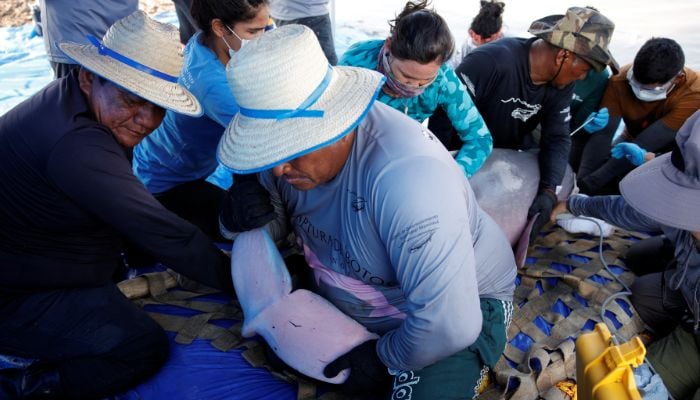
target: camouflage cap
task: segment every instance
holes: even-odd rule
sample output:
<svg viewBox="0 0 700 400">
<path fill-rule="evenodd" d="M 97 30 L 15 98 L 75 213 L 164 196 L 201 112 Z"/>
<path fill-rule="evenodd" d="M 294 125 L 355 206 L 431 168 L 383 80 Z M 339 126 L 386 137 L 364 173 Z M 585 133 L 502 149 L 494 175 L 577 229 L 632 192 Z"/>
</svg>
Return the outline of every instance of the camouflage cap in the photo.
<svg viewBox="0 0 700 400">
<path fill-rule="evenodd" d="M 613 22 L 592 8 L 580 7 L 570 7 L 564 15 L 551 15 L 533 22 L 528 30 L 533 35 L 542 39 L 555 46 L 572 52 L 586 61 L 598 72 L 602 71 L 608 64 L 616 71 L 620 67 L 611 54 L 608 48 L 615 26 Z"/>
</svg>

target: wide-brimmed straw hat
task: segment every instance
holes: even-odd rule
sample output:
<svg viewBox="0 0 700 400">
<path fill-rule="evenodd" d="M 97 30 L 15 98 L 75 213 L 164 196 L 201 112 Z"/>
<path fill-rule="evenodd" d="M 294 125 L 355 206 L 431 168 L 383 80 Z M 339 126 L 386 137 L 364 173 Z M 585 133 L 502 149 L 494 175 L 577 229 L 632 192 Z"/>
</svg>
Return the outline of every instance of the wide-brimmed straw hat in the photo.
<svg viewBox="0 0 700 400">
<path fill-rule="evenodd" d="M 268 169 L 283 162 L 291 160 L 334 142 L 352 131 L 364 117 L 376 98 L 384 80 L 382 74 L 363 68 L 330 66 L 313 31 L 302 25 L 286 25 L 269 32 L 244 47 L 233 56 L 227 67 L 228 82 L 240 108 L 228 126 L 218 148 L 218 160 L 235 173 L 253 173 Z"/>
<path fill-rule="evenodd" d="M 582 7 L 570 7 L 564 15 L 551 15 L 533 22 L 528 30 L 531 34 L 542 39 L 555 46 L 572 52 L 586 61 L 598 72 L 602 71 L 609 64 L 615 71 L 619 71 L 619 65 L 613 57 L 608 48 L 615 26 L 613 22 L 592 8 Z"/>
<path fill-rule="evenodd" d="M 700 161 L 700 110 L 689 118 L 676 135 L 676 146 L 673 151 L 656 158 L 644 164 L 627 175 L 620 183 L 620 190 L 627 203 L 641 213 L 662 224 L 684 230 L 695 232 L 700 230 Z"/>
<path fill-rule="evenodd" d="M 92 44 L 85 45 L 72 43 L 60 43 L 59 46 L 66 55 L 85 68 L 136 95 L 155 104 L 182 114 L 197 116 L 203 114 L 200 104 L 191 93 L 177 82 L 183 63 L 183 58 L 181 54 L 178 29 L 172 25 L 158 22 L 150 18 L 142 11 L 137 11 L 117 21 L 108 29 L 101 42 L 96 38 L 89 35 L 88 39 Z"/>
</svg>

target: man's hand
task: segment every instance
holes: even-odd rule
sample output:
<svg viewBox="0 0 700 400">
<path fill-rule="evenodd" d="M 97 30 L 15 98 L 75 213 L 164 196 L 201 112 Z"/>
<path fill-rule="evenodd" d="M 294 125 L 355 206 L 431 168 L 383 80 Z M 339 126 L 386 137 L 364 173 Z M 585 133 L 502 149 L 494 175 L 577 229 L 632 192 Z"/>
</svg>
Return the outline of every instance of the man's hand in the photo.
<svg viewBox="0 0 700 400">
<path fill-rule="evenodd" d="M 220 221 L 224 228 L 231 232 L 241 232 L 250 230 L 261 227 L 274 219 L 275 215 L 268 191 L 258 182 L 256 174 L 248 175 L 235 175 L 233 185 L 228 190 L 223 202 L 220 215 Z"/>
<path fill-rule="evenodd" d="M 372 339 L 357 346 L 332 362 L 324 369 L 324 375 L 329 378 L 334 377 L 343 370 L 349 368 L 350 372 L 347 380 L 341 385 L 344 392 L 355 393 L 382 392 L 388 388 L 391 376 L 388 373 L 387 367 L 382 363 L 377 354 L 376 347 L 377 343 L 377 339 Z"/>
<path fill-rule="evenodd" d="M 545 188 L 540 190 L 539 194 L 535 198 L 528 212 L 528 221 L 536 215 L 538 215 L 534 223 L 530 236 L 530 244 L 532 244 L 542 228 L 548 221 L 552 212 L 554 206 L 557 200 L 556 196 L 553 190 L 548 188 Z"/>
<path fill-rule="evenodd" d="M 620 159 L 623 157 L 630 161 L 633 165 L 638 166 L 642 165 L 646 160 L 646 151 L 635 143 L 623 142 L 615 145 L 611 150 L 611 154 L 613 158 Z"/>
<path fill-rule="evenodd" d="M 591 113 L 587 119 L 593 117 L 585 126 L 584 124 L 584 129 L 590 134 L 594 133 L 606 127 L 608 123 L 609 119 L 609 114 L 608 109 L 605 107 L 596 112 Z"/>
<path fill-rule="evenodd" d="M 550 222 L 552 223 L 556 223 L 557 216 L 561 214 L 567 213 L 569 212 L 567 206 L 567 201 L 561 201 L 557 202 L 550 215 Z"/>
</svg>

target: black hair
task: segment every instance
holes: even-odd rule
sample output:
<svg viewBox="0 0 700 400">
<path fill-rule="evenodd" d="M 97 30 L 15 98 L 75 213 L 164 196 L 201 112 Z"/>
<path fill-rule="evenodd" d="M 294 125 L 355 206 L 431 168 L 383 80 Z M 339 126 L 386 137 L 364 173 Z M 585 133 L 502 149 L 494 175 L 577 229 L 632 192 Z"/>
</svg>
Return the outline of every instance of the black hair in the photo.
<svg viewBox="0 0 700 400">
<path fill-rule="evenodd" d="M 503 22 L 502 17 L 505 5 L 503 2 L 491 1 L 482 0 L 479 12 L 474 18 L 471 23 L 470 28 L 473 32 L 485 39 L 490 37 L 501 30 Z"/>
<path fill-rule="evenodd" d="M 441 63 L 447 60 L 452 56 L 454 49 L 454 41 L 446 21 L 432 9 L 428 9 L 428 0 L 423 0 L 416 3 L 409 1 L 401 13 L 393 20 L 389 22 L 391 37 L 391 54 L 397 58 L 415 61 L 422 64 L 426 64 L 437 60 Z"/>
<path fill-rule="evenodd" d="M 254 19 L 260 7 L 267 4 L 269 0 L 192 0 L 190 10 L 192 16 L 198 26 L 204 33 L 207 37 L 212 34 L 211 23 L 214 19 L 219 19 L 229 27 L 238 22 Z"/>
<path fill-rule="evenodd" d="M 684 54 L 680 45 L 674 40 L 667 38 L 651 38 L 640 49 L 635 56 L 633 64 L 634 77 L 639 83 L 644 84 L 665 83 L 677 75 L 684 66 L 685 60 Z"/>
</svg>

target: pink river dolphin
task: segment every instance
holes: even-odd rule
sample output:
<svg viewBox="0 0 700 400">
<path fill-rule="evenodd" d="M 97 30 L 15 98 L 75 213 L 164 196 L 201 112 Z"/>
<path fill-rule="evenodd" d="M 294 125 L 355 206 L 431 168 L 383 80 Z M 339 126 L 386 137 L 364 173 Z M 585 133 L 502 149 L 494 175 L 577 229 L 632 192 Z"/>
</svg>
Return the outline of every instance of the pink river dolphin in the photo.
<svg viewBox="0 0 700 400">
<path fill-rule="evenodd" d="M 524 264 L 528 247 L 529 238 L 534 220 L 527 221 L 528 210 L 537 193 L 539 178 L 539 167 L 537 154 L 533 152 L 498 148 L 493 151 L 484 164 L 470 180 L 478 202 L 482 209 L 492 217 L 504 232 L 514 249 L 516 264 L 520 267 Z M 571 168 L 567 166 L 565 176 L 558 194 L 559 199 L 567 199 L 572 190 L 574 183 L 574 176 Z"/>
<path fill-rule="evenodd" d="M 235 289 L 244 314 L 242 334 L 245 338 L 260 334 L 279 358 L 292 368 L 307 376 L 323 381 L 336 384 L 343 383 L 349 375 L 349 370 L 344 370 L 332 378 L 324 377 L 323 370 L 329 363 L 361 343 L 379 337 L 340 311 L 331 303 L 313 292 L 303 289 L 292 291 L 291 278 L 283 259 L 266 230 L 257 229 L 252 231 L 241 233 L 235 240 L 232 251 L 231 270 Z"/>
</svg>

